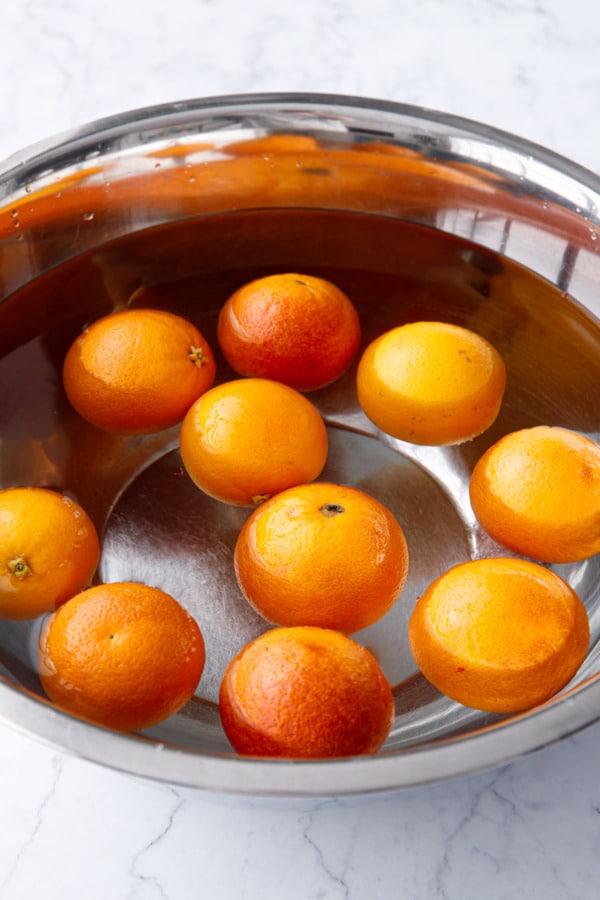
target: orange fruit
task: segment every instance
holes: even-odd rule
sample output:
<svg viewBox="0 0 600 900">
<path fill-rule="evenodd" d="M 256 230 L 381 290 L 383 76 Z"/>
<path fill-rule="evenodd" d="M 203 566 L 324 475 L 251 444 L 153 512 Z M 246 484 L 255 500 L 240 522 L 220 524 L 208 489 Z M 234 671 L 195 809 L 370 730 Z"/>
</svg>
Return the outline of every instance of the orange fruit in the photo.
<svg viewBox="0 0 600 900">
<path fill-rule="evenodd" d="M 458 564 L 436 579 L 418 600 L 409 622 L 408 632 L 412 653 L 421 672 L 438 690 L 460 703 L 483 710 L 504 713 L 528 709 L 547 700 L 564 687 L 575 674 L 586 656 L 590 633 L 586 609 L 575 591 L 555 573 L 531 561 L 503 558 L 489 558 Z"/>
<path fill-rule="evenodd" d="M 40 636 L 39 662 L 41 682 L 48 697 L 65 711 L 113 729 L 127 732 L 141 730 L 159 722 L 176 712 L 192 697 L 202 674 L 205 658 L 204 642 L 198 624 L 175 599 L 158 588 L 136 583 L 123 582 L 97 585 L 75 596 L 53 614 Z"/>
<path fill-rule="evenodd" d="M 535 426 L 510 433 L 499 440 L 483 454 L 474 467 L 470 483 L 470 499 L 476 517 L 493 539 L 522 555 L 546 562 L 565 563 L 585 559 L 600 551 L 600 446 L 585 436 L 561 427 Z"/>
<path fill-rule="evenodd" d="M 247 378 L 234 380 L 214 387 L 196 401 L 185 416 L 180 433 L 180 451 L 183 464 L 194 483 L 207 494 L 227 503 L 243 506 L 257 505 L 273 494 L 290 487 L 316 478 L 324 467 L 328 450 L 328 440 L 324 422 L 315 406 L 301 394 L 287 386 L 271 380 Z"/>
<path fill-rule="evenodd" d="M 403 531 L 393 514 L 376 499 L 357 489 L 328 483 L 313 483 L 293 487 L 274 496 L 256 509 L 246 521 L 239 534 L 234 553 L 235 572 L 242 592 L 254 608 L 270 622 L 284 626 L 311 625 L 352 633 L 373 624 L 389 611 L 399 597 L 406 580 L 408 565 L 408 551 Z"/>
<path fill-rule="evenodd" d="M 444 445 L 460 443 L 481 434 L 495 421 L 501 406 L 506 382 L 506 372 L 502 358 L 488 341 L 472 331 L 449 323 L 426 321 L 411 323 L 394 328 L 375 339 L 365 350 L 359 363 L 357 374 L 358 400 L 364 412 L 380 429 L 396 438 L 417 444 Z"/>
<path fill-rule="evenodd" d="M 110 314 L 92 323 L 77 337 L 67 352 L 63 367 L 63 384 L 70 403 L 83 418 L 102 429 L 125 434 L 152 433 L 172 426 L 181 420 L 193 402 L 213 384 L 216 368 L 212 353 L 203 335 L 191 322 L 173 313 L 156 309 L 128 309 Z"/>
<path fill-rule="evenodd" d="M 238 374 L 269 378 L 280 381 L 300 391 L 311 391 L 333 382 L 349 367 L 359 348 L 361 332 L 358 314 L 346 294 L 329 281 L 309 275 L 287 273 L 263 277 L 243 286 L 230 297 L 219 312 L 217 338 L 228 362 Z"/>
<path fill-rule="evenodd" d="M 49 489 L 34 487 L 14 487 L 0 491 L 0 617 L 15 620 L 34 618 L 54 609 L 89 584 L 99 561 L 99 540 L 95 526 L 83 508 L 68 497 Z"/>
<path fill-rule="evenodd" d="M 327 758 L 375 753 L 382 745 L 390 732 L 394 715 L 394 703 L 391 689 L 373 655 L 348 637 L 334 630 L 311 627 L 271 629 L 244 647 L 228 665 L 221 682 L 219 708 L 224 730 L 234 749 L 243 755 L 298 758 Z"/>
</svg>

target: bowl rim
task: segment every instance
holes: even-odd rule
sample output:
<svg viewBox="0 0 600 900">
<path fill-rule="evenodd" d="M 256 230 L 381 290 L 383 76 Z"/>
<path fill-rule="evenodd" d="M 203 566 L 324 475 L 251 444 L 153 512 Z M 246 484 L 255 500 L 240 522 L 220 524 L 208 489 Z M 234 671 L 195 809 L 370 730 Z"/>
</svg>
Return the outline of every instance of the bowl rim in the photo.
<svg viewBox="0 0 600 900">
<path fill-rule="evenodd" d="M 600 718 L 600 677 L 594 676 L 574 691 L 553 699 L 534 709 L 474 732 L 403 749 L 366 756 L 319 760 L 296 760 L 241 757 L 233 753 L 208 753 L 155 741 L 140 734 L 123 734 L 72 716 L 41 697 L 11 688 L 8 684 L 0 682 L 0 722 L 59 751 L 133 776 L 223 795 L 290 798 L 299 797 L 326 798 L 336 796 L 359 796 L 396 793 L 486 771 L 509 763 L 552 744 L 596 723 Z"/>
<path fill-rule="evenodd" d="M 91 141 L 97 144 L 100 137 L 116 136 L 129 133 L 136 124 L 148 126 L 157 121 L 165 123 L 171 118 L 179 122 L 203 114 L 213 116 L 220 111 L 231 111 L 237 108 L 264 110 L 279 108 L 281 112 L 296 112 L 300 109 L 312 109 L 332 107 L 339 112 L 345 108 L 356 113 L 368 112 L 415 118 L 433 125 L 442 125 L 483 139 L 487 139 L 529 156 L 554 168 L 596 191 L 600 191 L 600 175 L 573 160 L 531 140 L 477 120 L 428 107 L 396 101 L 340 93 L 283 91 L 210 95 L 138 107 L 88 121 L 78 126 L 55 133 L 14 152 L 0 162 L 0 179 L 6 179 L 9 172 L 17 170 L 22 177 L 23 167 L 34 166 L 40 156 L 59 152 L 69 145 L 86 145 Z"/>
<path fill-rule="evenodd" d="M 529 712 L 478 731 L 369 756 L 343 759 L 302 761 L 242 758 L 232 753 L 208 753 L 161 743 L 140 735 L 124 735 L 74 717 L 55 708 L 50 702 L 0 676 L 0 722 L 59 750 L 120 771 L 154 780 L 220 793 L 278 797 L 323 797 L 387 793 L 414 788 L 496 767 L 538 750 L 600 720 L 600 676 L 593 676 L 574 689 Z M 158 124 L 194 122 L 202 117 L 213 118 L 220 112 L 242 111 L 294 113 L 328 109 L 333 113 L 371 114 L 400 120 L 409 118 L 510 149 L 557 171 L 600 197 L 600 176 L 573 161 L 535 143 L 484 123 L 422 107 L 391 101 L 331 93 L 270 92 L 210 96 L 146 106 L 100 118 L 31 145 L 0 161 L 0 187 L 12 179 L 24 184 L 51 159 L 61 160 L 67 153 L 87 154 L 103 143 Z"/>
</svg>

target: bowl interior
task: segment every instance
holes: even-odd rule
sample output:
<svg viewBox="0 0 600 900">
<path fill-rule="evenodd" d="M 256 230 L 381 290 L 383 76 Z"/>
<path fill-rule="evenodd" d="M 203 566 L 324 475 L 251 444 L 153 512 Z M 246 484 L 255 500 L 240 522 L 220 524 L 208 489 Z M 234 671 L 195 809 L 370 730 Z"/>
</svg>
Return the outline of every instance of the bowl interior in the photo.
<svg viewBox="0 0 600 900">
<path fill-rule="evenodd" d="M 504 432 L 536 424 L 560 425 L 600 438 L 600 298 L 593 176 L 508 137 L 475 126 L 402 108 L 326 100 L 247 99 L 157 111 L 100 124 L 40 151 L 27 164 L 0 174 L 0 263 L 3 291 L 0 306 L 0 377 L 5 388 L 0 411 L 0 487 L 32 483 L 71 493 L 90 513 L 103 537 L 98 581 L 139 580 L 164 588 L 197 618 L 205 637 L 208 661 L 196 696 L 179 714 L 140 735 L 120 736 L 62 715 L 45 700 L 37 672 L 37 646 L 42 620 L 0 623 L 0 716 L 64 748 L 130 771 L 202 787 L 257 793 L 312 793 L 394 789 L 491 765 L 569 733 L 597 717 L 600 558 L 552 567 L 573 585 L 587 605 L 592 635 L 587 661 L 561 695 L 533 712 L 507 718 L 467 709 L 442 696 L 417 673 L 405 629 L 415 600 L 430 582 L 456 561 L 508 553 L 478 528 L 468 501 L 469 474 L 480 454 Z M 197 323 L 217 355 L 219 382 L 235 376 L 218 351 L 215 320 L 229 293 L 252 278 L 281 271 L 309 272 L 331 279 L 350 295 L 361 317 L 364 346 L 385 329 L 414 319 L 439 319 L 463 325 L 487 337 L 505 357 L 509 384 L 496 424 L 479 438 L 454 448 L 417 447 L 381 434 L 362 414 L 356 399 L 354 366 L 334 384 L 310 395 L 329 425 L 330 455 L 322 478 L 359 486 L 392 508 L 407 534 L 411 563 L 408 581 L 394 609 L 382 620 L 354 637 L 374 651 L 395 691 L 395 725 L 381 754 L 369 759 L 296 765 L 293 788 L 282 763 L 236 759 L 221 729 L 216 701 L 221 674 L 234 653 L 268 626 L 241 597 L 233 572 L 232 548 L 248 511 L 217 502 L 197 491 L 181 467 L 177 428 L 146 437 L 127 438 L 98 431 L 73 412 L 62 390 L 61 367 L 66 350 L 84 324 L 117 308 L 153 305 L 183 314 Z"/>
</svg>

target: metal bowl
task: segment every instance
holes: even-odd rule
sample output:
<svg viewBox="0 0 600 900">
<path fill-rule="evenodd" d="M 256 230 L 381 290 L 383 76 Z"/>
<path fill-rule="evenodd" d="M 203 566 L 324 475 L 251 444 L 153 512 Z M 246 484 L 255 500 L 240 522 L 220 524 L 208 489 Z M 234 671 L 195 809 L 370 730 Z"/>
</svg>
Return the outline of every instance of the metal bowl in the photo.
<svg viewBox="0 0 600 900">
<path fill-rule="evenodd" d="M 197 100 L 145 109 L 94 123 L 11 158 L 0 169 L 0 485 L 34 484 L 58 488 L 75 496 L 91 514 L 102 534 L 103 550 L 98 579 L 148 581 L 171 592 L 197 617 L 206 638 L 208 662 L 196 696 L 178 715 L 141 734 L 121 735 L 64 714 L 44 698 L 35 666 L 41 622 L 0 622 L 0 716 L 4 722 L 58 748 L 136 775 L 217 792 L 273 797 L 349 795 L 396 791 L 496 766 L 578 730 L 599 718 L 600 557 L 554 568 L 573 585 L 587 605 L 592 635 L 589 653 L 577 676 L 558 696 L 534 710 L 505 718 L 467 709 L 438 694 L 417 672 L 406 641 L 406 624 L 417 595 L 445 568 L 463 559 L 507 554 L 481 532 L 470 509 L 467 490 L 470 471 L 482 451 L 506 431 L 539 423 L 561 425 L 600 438 L 600 178 L 542 148 L 486 126 L 422 109 L 371 100 L 321 95 L 252 95 Z M 333 385 L 311 395 L 329 426 L 331 451 L 324 477 L 362 486 L 391 507 L 406 531 L 411 557 L 410 578 L 394 609 L 379 623 L 354 637 L 374 650 L 394 688 L 397 715 L 388 742 L 376 756 L 324 761 L 277 761 L 236 757 L 221 731 L 216 700 L 221 672 L 235 651 L 268 626 L 242 600 L 232 574 L 231 549 L 247 512 L 212 501 L 195 489 L 180 468 L 176 428 L 147 438 L 122 438 L 101 433 L 78 418 L 61 392 L 60 368 L 66 348 L 85 322 L 126 304 L 155 303 L 193 316 L 215 347 L 216 312 L 229 292 L 256 274 L 287 269 L 327 274 L 348 290 L 361 315 L 364 344 L 387 327 L 415 318 L 442 318 L 476 329 L 495 343 L 507 363 L 508 385 L 501 414 L 492 428 L 474 441 L 452 448 L 420 448 L 384 436 L 366 420 L 356 402 L 353 369 Z M 219 357 L 219 379 L 233 375 Z"/>
</svg>

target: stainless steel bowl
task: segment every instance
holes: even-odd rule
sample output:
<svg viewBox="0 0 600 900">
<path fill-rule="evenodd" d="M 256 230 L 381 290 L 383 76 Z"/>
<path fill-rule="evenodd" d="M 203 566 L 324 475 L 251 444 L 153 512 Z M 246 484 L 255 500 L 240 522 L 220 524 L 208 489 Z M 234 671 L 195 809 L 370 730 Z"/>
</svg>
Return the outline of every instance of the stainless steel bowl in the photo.
<svg viewBox="0 0 600 900">
<path fill-rule="evenodd" d="M 588 657 L 577 676 L 556 698 L 529 712 L 505 718 L 467 709 L 441 696 L 419 676 L 406 643 L 406 623 L 415 599 L 429 581 L 455 561 L 505 553 L 479 530 L 468 503 L 468 474 L 481 452 L 504 432 L 536 423 L 559 424 L 600 438 L 600 178 L 540 147 L 492 128 L 427 110 L 371 100 L 321 95 L 252 95 L 197 100 L 145 109 L 98 122 L 27 150 L 0 166 L 0 485 L 39 484 L 71 492 L 89 510 L 103 535 L 99 579 L 149 581 L 171 592 L 195 614 L 206 636 L 208 663 L 196 697 L 178 715 L 140 735 L 120 735 L 64 714 L 44 699 L 35 666 L 40 622 L 0 622 L 0 715 L 3 721 L 61 749 L 137 775 L 217 792 L 267 796 L 327 796 L 396 791 L 496 766 L 580 729 L 600 716 L 597 640 L 600 628 L 600 558 L 554 568 L 576 588 L 588 607 L 592 636 Z M 391 614 L 355 638 L 374 649 L 395 690 L 396 719 L 389 741 L 377 756 L 330 761 L 276 761 L 235 757 L 222 732 L 215 702 L 222 668 L 239 647 L 266 627 L 240 597 L 230 565 L 233 542 L 246 513 L 203 497 L 181 473 L 176 428 L 143 440 L 104 435 L 79 420 L 61 393 L 60 364 L 67 346 L 86 321 L 131 302 L 155 302 L 192 315 L 212 341 L 219 303 L 251 274 L 293 268 L 330 274 L 350 290 L 361 315 L 365 342 L 388 326 L 419 316 L 461 322 L 489 337 L 506 359 L 509 380 L 502 412 L 489 433 L 455 448 L 420 448 L 387 438 L 366 421 L 356 403 L 353 372 L 312 396 L 330 426 L 331 453 L 324 477 L 360 485 L 391 506 L 406 530 L 411 556 L 410 580 Z M 232 375 L 220 358 L 219 379 Z"/>
</svg>

